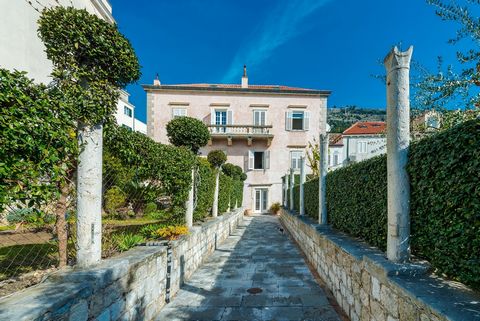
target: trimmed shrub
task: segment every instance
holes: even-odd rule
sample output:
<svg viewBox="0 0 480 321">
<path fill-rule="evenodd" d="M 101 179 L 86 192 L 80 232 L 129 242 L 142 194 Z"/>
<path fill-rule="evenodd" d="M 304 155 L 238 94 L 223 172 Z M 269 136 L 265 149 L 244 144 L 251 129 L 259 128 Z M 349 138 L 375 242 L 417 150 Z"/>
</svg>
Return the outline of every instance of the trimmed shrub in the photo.
<svg viewBox="0 0 480 321">
<path fill-rule="evenodd" d="M 108 190 L 105 194 L 105 209 L 107 213 L 111 215 L 115 215 L 117 210 L 118 209 L 124 206 L 126 201 L 126 196 L 124 192 L 118 187 L 114 186 Z"/>
<path fill-rule="evenodd" d="M 226 154 L 223 151 L 219 150 L 212 150 L 214 151 L 210 151 L 207 156 L 207 159 L 212 166 L 213 167 L 218 168 L 220 167 L 226 162 L 227 158 Z"/>
<path fill-rule="evenodd" d="M 145 205 L 144 213 L 145 215 L 149 215 L 157 211 L 157 204 L 154 202 L 150 202 Z"/>
<path fill-rule="evenodd" d="M 244 185 L 243 181 L 237 179 L 233 179 L 235 180 L 232 180 L 231 201 L 231 209 L 237 208 L 242 206 L 243 198 L 243 189 Z"/>
<path fill-rule="evenodd" d="M 197 221 L 203 219 L 208 216 L 212 207 L 214 197 L 215 183 L 215 174 L 211 167 L 209 162 L 204 158 L 197 157 L 197 161 L 198 171 L 197 179 L 199 179 L 199 183 L 197 186 L 197 205 L 194 212 L 194 220 Z"/>
<path fill-rule="evenodd" d="M 305 211 L 306 215 L 312 218 L 316 221 L 318 221 L 318 186 L 319 182 L 318 181 L 318 177 L 316 178 L 311 180 L 305 183 Z"/>
<path fill-rule="evenodd" d="M 231 208 L 230 203 L 231 198 L 233 183 L 233 179 L 230 177 L 226 175 L 222 174 L 220 174 L 219 185 L 219 190 L 218 211 L 220 213 L 226 213 L 230 206 Z"/>
<path fill-rule="evenodd" d="M 168 123 L 166 127 L 167 133 L 169 140 L 173 145 L 178 146 L 183 146 L 191 150 L 195 154 L 197 154 L 199 149 L 207 144 L 210 138 L 210 134 L 208 129 L 206 125 L 201 121 L 195 118 L 187 117 L 179 117 L 172 120 Z"/>
</svg>

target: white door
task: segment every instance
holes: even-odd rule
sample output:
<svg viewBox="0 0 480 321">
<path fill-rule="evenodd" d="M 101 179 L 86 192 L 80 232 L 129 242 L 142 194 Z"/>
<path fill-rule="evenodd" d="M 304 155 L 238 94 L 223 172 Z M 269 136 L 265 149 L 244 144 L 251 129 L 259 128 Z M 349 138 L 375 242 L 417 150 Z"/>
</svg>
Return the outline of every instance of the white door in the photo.
<svg viewBox="0 0 480 321">
<path fill-rule="evenodd" d="M 268 189 L 260 188 L 259 189 L 255 189 L 255 197 L 254 201 L 255 205 L 255 212 L 258 213 L 264 213 L 268 211 Z"/>
</svg>

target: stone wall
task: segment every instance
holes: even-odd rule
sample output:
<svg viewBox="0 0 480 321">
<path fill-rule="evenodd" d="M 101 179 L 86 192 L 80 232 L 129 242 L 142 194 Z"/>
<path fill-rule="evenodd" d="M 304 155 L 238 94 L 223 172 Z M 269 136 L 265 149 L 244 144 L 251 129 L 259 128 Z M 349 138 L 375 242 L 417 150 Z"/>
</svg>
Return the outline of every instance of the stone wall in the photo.
<svg viewBox="0 0 480 321">
<path fill-rule="evenodd" d="M 437 321 L 450 320 L 467 321 L 480 320 L 480 296 L 459 283 L 446 281 L 428 274 L 428 266 L 425 261 L 417 264 L 395 264 L 387 260 L 384 253 L 361 242 L 333 230 L 328 227 L 323 227 L 304 217 L 296 216 L 282 209 L 280 220 L 303 251 L 308 261 L 316 270 L 336 299 L 339 305 L 352 321 L 360 320 L 365 321 Z"/>
<path fill-rule="evenodd" d="M 53 274 L 43 283 L 6 297 L 0 300 L 0 320 L 33 320 L 37 321 L 54 320 L 84 321 L 89 320 L 109 321 L 118 320 L 151 320 L 162 308 L 166 303 L 167 265 L 167 246 L 159 245 L 157 246 L 140 246 L 112 258 L 103 261 L 93 268 L 64 270 Z M 172 297 L 178 290 L 182 281 L 188 279 L 204 259 L 215 250 L 216 243 L 224 240 L 243 218 L 243 209 L 238 209 L 231 213 L 225 214 L 200 226 L 194 226 L 188 235 L 172 243 L 172 270 L 170 284 Z"/>
</svg>

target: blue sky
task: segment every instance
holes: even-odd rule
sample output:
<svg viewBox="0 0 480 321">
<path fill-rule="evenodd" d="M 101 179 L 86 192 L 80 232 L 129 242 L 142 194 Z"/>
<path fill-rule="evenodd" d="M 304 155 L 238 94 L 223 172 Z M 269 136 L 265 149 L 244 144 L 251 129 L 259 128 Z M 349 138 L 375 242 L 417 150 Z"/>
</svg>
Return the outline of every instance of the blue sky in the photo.
<svg viewBox="0 0 480 321">
<path fill-rule="evenodd" d="M 333 90 L 328 106 L 356 105 L 362 107 L 384 108 L 386 103 L 385 89 L 381 82 L 371 76 L 384 73 L 383 67 L 379 62 L 393 45 L 401 43 L 404 50 L 410 45 L 414 46 L 414 59 L 432 71 L 436 70 L 437 56 L 442 55 L 446 63 L 455 63 L 455 53 L 458 48 L 446 43 L 455 35 L 455 23 L 441 21 L 435 14 L 435 8 L 421 0 L 363 0 L 186 0 L 178 1 L 156 0 L 110 0 L 113 7 L 113 13 L 121 32 L 130 39 L 142 65 L 142 77 L 138 84 L 130 85 L 127 89 L 131 94 L 131 101 L 136 107 L 137 119 L 145 120 L 145 93 L 139 84 L 152 83 L 157 71 L 163 84 L 206 82 L 211 83 L 240 83 L 244 63 L 248 65 L 249 84 L 271 84 Z"/>
</svg>

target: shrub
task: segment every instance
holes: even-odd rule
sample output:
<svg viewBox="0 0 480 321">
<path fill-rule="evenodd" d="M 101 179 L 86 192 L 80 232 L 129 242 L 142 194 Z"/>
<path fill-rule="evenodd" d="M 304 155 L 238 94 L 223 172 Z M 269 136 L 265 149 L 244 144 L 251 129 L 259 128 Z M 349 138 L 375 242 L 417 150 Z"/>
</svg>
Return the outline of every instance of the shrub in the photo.
<svg viewBox="0 0 480 321">
<path fill-rule="evenodd" d="M 167 133 L 170 143 L 176 146 L 182 146 L 186 147 L 191 150 L 195 154 L 197 154 L 199 149 L 207 144 L 210 138 L 210 134 L 208 129 L 206 125 L 201 121 L 195 118 L 187 117 L 179 117 L 172 120 L 168 123 L 166 127 Z"/>
<path fill-rule="evenodd" d="M 270 207 L 270 209 L 269 209 L 272 214 L 276 214 L 280 211 L 281 207 L 281 204 L 278 202 L 273 203 Z"/>
<path fill-rule="evenodd" d="M 145 238 L 148 239 L 153 239 L 157 238 L 157 232 L 161 227 L 161 225 L 157 224 L 148 224 L 150 225 L 143 226 L 140 231 L 139 233 Z"/>
<path fill-rule="evenodd" d="M 188 234 L 188 229 L 187 227 L 182 225 L 183 226 L 171 226 L 161 227 L 161 228 L 157 230 L 157 236 L 164 239 L 173 240 L 177 239 L 182 235 Z"/>
<path fill-rule="evenodd" d="M 243 194 L 244 182 L 241 180 L 233 180 L 232 183 L 231 204 L 231 208 L 241 207 L 243 202 Z"/>
<path fill-rule="evenodd" d="M 230 177 L 223 174 L 220 174 L 219 185 L 219 190 L 218 209 L 219 213 L 226 213 L 231 206 L 233 204 L 230 204 L 233 184 L 233 179 Z"/>
<path fill-rule="evenodd" d="M 169 215 L 170 214 L 163 210 L 157 210 L 152 212 L 145 216 L 147 217 L 154 220 L 160 220 L 165 221 L 168 219 Z"/>
<path fill-rule="evenodd" d="M 52 224 L 55 220 L 55 216 L 33 208 L 23 208 L 21 209 L 16 209 L 9 212 L 6 217 L 7 221 L 11 224 L 20 224 L 18 225 L 26 224 L 30 224 L 36 227 L 42 227 L 48 224 Z"/>
<path fill-rule="evenodd" d="M 126 196 L 124 192 L 118 187 L 114 186 L 108 190 L 105 194 L 105 209 L 108 214 L 115 215 L 117 210 L 125 205 L 126 200 Z"/>
<path fill-rule="evenodd" d="M 145 215 L 149 215 L 157 211 L 157 206 L 155 202 L 150 202 L 145 205 L 144 213 Z"/>
<path fill-rule="evenodd" d="M 207 159 L 212 166 L 212 167 L 219 168 L 226 162 L 227 158 L 226 154 L 223 151 L 219 150 L 212 150 L 214 151 L 210 151 L 207 156 Z"/>
<path fill-rule="evenodd" d="M 196 194 L 197 200 L 197 205 L 194 212 L 194 221 L 200 220 L 204 218 L 209 214 L 212 207 L 214 197 L 215 183 L 215 174 L 211 167 L 209 162 L 204 158 L 198 157 L 197 162 L 197 178 L 199 181 L 197 185 L 197 190 Z"/>
<path fill-rule="evenodd" d="M 242 168 L 236 165 L 229 163 L 225 163 L 222 167 L 222 172 L 226 175 L 234 179 L 239 180 L 241 179 L 243 172 Z"/>
<path fill-rule="evenodd" d="M 147 240 L 141 235 L 128 233 L 122 233 L 120 234 L 114 234 L 113 237 L 114 243 L 117 248 L 120 252 L 126 251 L 134 247 L 139 244 L 143 243 Z"/>
</svg>

